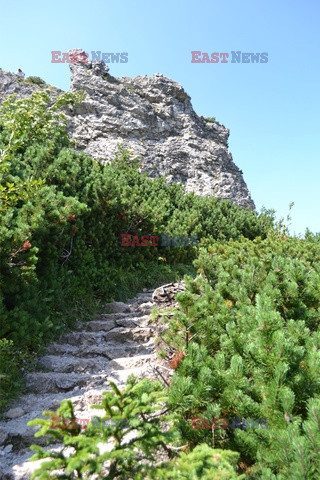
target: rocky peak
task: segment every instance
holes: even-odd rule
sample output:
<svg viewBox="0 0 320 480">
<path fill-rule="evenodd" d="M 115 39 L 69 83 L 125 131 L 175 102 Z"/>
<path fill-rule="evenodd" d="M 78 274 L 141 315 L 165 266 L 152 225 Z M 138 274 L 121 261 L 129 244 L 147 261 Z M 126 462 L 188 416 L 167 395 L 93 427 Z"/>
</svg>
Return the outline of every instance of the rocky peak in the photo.
<svg viewBox="0 0 320 480">
<path fill-rule="evenodd" d="M 147 172 L 153 178 L 166 175 L 168 182 L 182 182 L 186 191 L 193 191 L 200 195 L 214 195 L 220 198 L 228 199 L 242 207 L 253 209 L 254 205 L 241 172 L 234 162 L 228 148 L 229 130 L 215 121 L 209 120 L 197 115 L 192 106 L 190 97 L 180 84 L 158 73 L 150 77 L 146 76 L 116 78 L 109 74 L 109 68 L 103 61 L 95 62 L 89 61 L 70 63 L 71 77 L 71 91 L 82 90 L 87 94 L 84 102 L 77 108 L 69 112 L 70 118 L 68 129 L 70 136 L 76 140 L 77 148 L 85 150 L 89 155 L 104 162 L 109 162 L 114 156 L 120 143 L 133 154 L 140 157 L 143 171 Z M 0 103 L 8 94 L 15 93 L 20 97 L 28 96 L 34 91 L 42 87 L 11 73 L 0 71 Z M 75 49 L 68 52 L 80 54 L 83 50 Z M 53 95 L 57 94 L 60 90 L 51 88 Z"/>
<path fill-rule="evenodd" d="M 106 162 L 112 159 L 119 143 L 141 158 L 143 171 L 147 172 L 152 177 L 167 176 L 168 181 L 183 182 L 187 191 L 193 191 L 201 195 L 213 195 L 230 200 L 243 207 L 255 208 L 240 171 L 233 161 L 232 156 L 228 149 L 229 130 L 215 121 L 211 122 L 197 115 L 193 109 L 190 97 L 180 84 L 158 73 L 149 77 L 145 76 L 116 78 L 110 75 L 107 70 L 103 70 L 103 62 L 89 62 L 70 64 L 71 74 L 71 91 L 83 89 L 87 94 L 86 100 L 75 112 L 70 125 L 70 133 L 77 141 L 78 146 L 94 157 Z"/>
</svg>

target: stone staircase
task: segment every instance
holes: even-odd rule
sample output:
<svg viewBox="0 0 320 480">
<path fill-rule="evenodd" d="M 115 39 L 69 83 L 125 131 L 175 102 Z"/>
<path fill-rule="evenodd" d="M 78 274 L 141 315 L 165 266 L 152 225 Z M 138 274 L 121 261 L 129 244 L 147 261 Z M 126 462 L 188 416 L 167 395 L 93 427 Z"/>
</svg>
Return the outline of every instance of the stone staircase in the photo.
<svg viewBox="0 0 320 480">
<path fill-rule="evenodd" d="M 28 421 L 37 418 L 41 418 L 44 410 L 56 410 L 63 399 L 72 399 L 76 417 L 89 419 L 95 415 L 103 414 L 104 412 L 90 407 L 100 402 L 102 397 L 102 392 L 110 389 L 108 383 L 111 379 L 122 389 L 129 375 L 133 374 L 139 378 L 160 378 L 157 372 L 162 371 L 166 378 L 170 378 L 170 373 L 163 367 L 167 365 L 157 357 L 154 344 L 156 326 L 150 322 L 150 312 L 155 304 L 152 300 L 153 290 L 148 290 L 125 303 L 115 302 L 104 305 L 106 313 L 100 314 L 98 318 L 78 326 L 78 330 L 63 335 L 59 340 L 48 347 L 45 355 L 39 359 L 39 370 L 26 375 L 27 392 L 12 404 L 10 409 L 6 412 L 4 421 L 0 421 L 0 480 L 20 480 L 29 479 L 32 471 L 39 467 L 39 462 L 27 462 L 33 454 L 28 447 L 33 443 L 43 444 L 44 438 L 34 439 L 34 433 L 40 427 L 27 427 Z"/>
</svg>

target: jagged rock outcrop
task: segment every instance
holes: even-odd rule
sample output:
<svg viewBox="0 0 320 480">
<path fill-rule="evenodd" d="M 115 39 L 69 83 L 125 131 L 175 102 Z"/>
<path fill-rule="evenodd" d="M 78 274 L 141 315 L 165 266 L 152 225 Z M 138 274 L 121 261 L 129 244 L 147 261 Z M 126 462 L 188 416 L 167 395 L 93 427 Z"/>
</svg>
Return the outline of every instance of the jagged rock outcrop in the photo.
<svg viewBox="0 0 320 480">
<path fill-rule="evenodd" d="M 121 143 L 135 155 L 141 156 L 143 170 L 153 177 L 167 175 L 168 181 L 175 181 L 184 183 L 187 191 L 193 191 L 201 195 L 212 195 L 229 199 L 243 207 L 255 208 L 240 171 L 233 161 L 227 145 L 229 130 L 216 122 L 209 122 L 195 113 L 189 96 L 178 83 L 160 74 L 156 74 L 151 77 L 146 76 L 114 78 L 99 64 L 90 62 L 86 64 L 80 63 L 70 64 L 71 74 L 71 91 L 82 89 L 89 95 L 81 107 L 77 109 L 71 123 L 70 132 L 77 141 L 79 146 L 85 149 L 88 154 L 106 161 L 112 159 L 117 149 L 117 144 Z"/>
<path fill-rule="evenodd" d="M 48 88 L 49 87 L 52 93 L 52 97 L 56 96 L 60 93 L 62 93 L 62 90 L 47 84 L 45 82 L 37 84 L 36 81 L 36 77 L 31 77 L 24 79 L 20 78 L 17 74 L 10 72 L 5 71 L 0 68 L 0 104 L 10 95 L 15 94 L 19 98 L 24 98 L 29 96 L 36 91 L 43 89 L 44 87 Z"/>
<path fill-rule="evenodd" d="M 71 74 L 71 91 L 84 90 L 87 95 L 85 100 L 81 106 L 68 112 L 70 119 L 68 129 L 70 134 L 76 141 L 77 148 L 82 149 L 95 158 L 107 163 L 114 157 L 119 143 L 141 159 L 142 167 L 153 178 L 166 175 L 169 182 L 182 182 L 185 186 L 186 191 L 193 191 L 200 195 L 214 195 L 220 198 L 228 199 L 244 208 L 254 208 L 254 204 L 240 170 L 235 164 L 228 149 L 229 130 L 215 121 L 211 122 L 197 115 L 193 109 L 190 98 L 180 84 L 158 73 L 150 77 L 144 76 L 115 78 L 108 73 L 109 67 L 102 62 L 77 63 L 70 64 Z M 40 86 L 28 84 L 16 75 L 0 71 L 0 102 L 9 93 L 16 93 L 20 96 L 26 96 Z"/>
</svg>

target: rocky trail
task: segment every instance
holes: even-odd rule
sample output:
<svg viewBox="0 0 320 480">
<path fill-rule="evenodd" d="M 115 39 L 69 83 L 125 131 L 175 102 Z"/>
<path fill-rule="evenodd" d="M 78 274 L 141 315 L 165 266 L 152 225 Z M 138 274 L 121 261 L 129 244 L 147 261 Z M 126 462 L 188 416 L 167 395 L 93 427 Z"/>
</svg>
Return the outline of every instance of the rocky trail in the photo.
<svg viewBox="0 0 320 480">
<path fill-rule="evenodd" d="M 40 461 L 28 462 L 33 453 L 29 448 L 31 444 L 44 442 L 43 437 L 35 439 L 34 434 L 40 427 L 27 427 L 28 421 L 41 417 L 44 410 L 56 410 L 64 399 L 72 399 L 76 418 L 89 420 L 95 415 L 104 414 L 99 410 L 90 407 L 100 402 L 102 397 L 102 392 L 110 389 L 108 383 L 111 379 L 122 389 L 129 375 L 133 374 L 139 378 L 170 378 L 170 373 L 167 368 L 167 363 L 159 359 L 155 350 L 156 325 L 150 321 L 150 313 L 155 304 L 165 305 L 171 302 L 174 297 L 173 291 L 177 291 L 176 284 L 170 284 L 154 291 L 150 290 L 140 294 L 125 303 L 117 302 L 105 304 L 103 313 L 96 318 L 84 324 L 79 324 L 77 330 L 62 336 L 59 340 L 48 347 L 45 355 L 38 360 L 39 370 L 26 374 L 27 392 L 11 404 L 9 409 L 5 414 L 5 420 L 0 421 L 0 480 L 20 480 L 29 479 L 32 471 L 38 468 Z"/>
</svg>

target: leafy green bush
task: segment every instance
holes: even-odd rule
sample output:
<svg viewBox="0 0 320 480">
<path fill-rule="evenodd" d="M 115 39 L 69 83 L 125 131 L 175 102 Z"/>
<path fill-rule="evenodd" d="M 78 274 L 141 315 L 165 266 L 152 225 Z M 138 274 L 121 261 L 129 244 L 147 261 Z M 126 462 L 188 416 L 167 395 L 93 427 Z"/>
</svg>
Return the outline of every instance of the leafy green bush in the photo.
<svg viewBox="0 0 320 480">
<path fill-rule="evenodd" d="M 202 249 L 195 265 L 200 275 L 194 280 L 189 279 L 186 292 L 178 294 L 180 309 L 170 321 L 165 341 L 184 353 L 171 384 L 169 405 L 187 420 L 196 417 L 211 419 L 236 417 L 268 420 L 268 429 L 243 430 L 239 429 L 225 429 L 212 430 L 192 429 L 189 422 L 181 423 L 182 435 L 194 446 L 205 441 L 216 448 L 225 448 L 240 452 L 243 466 L 253 478 L 260 478 L 261 469 L 268 466 L 276 477 L 262 476 L 262 478 L 312 478 L 312 469 L 317 468 L 320 460 L 316 431 L 319 426 L 318 410 L 320 395 L 320 336 L 319 329 L 320 307 L 320 244 L 318 238 L 296 239 L 274 233 L 264 240 L 258 239 L 217 243 Z M 307 473 L 291 477 L 283 472 L 294 472 L 288 465 L 288 455 L 292 459 L 299 449 L 299 463 L 308 451 L 312 455 L 313 461 L 305 463 Z M 302 462 L 299 471 L 304 472 Z"/>
<path fill-rule="evenodd" d="M 63 443 L 64 447 L 74 447 L 70 456 L 63 450 L 58 453 L 53 451 L 45 452 L 42 447 L 35 445 L 31 447 L 37 453 L 31 458 L 35 460 L 49 458 L 50 462 L 43 462 L 40 468 L 32 475 L 32 479 L 41 480 L 53 478 L 49 475 L 59 469 L 65 479 L 84 478 L 94 474 L 96 479 L 139 480 L 143 479 L 165 480 L 222 479 L 234 480 L 238 477 L 234 469 L 238 456 L 235 452 L 214 450 L 205 445 L 199 446 L 192 452 L 178 455 L 180 438 L 174 426 L 177 420 L 175 415 L 163 414 L 166 395 L 160 383 L 147 380 L 139 382 L 133 377 L 129 377 L 125 390 L 121 392 L 114 383 L 110 383 L 113 391 L 105 393 L 101 404 L 96 407 L 105 410 L 104 418 L 94 417 L 88 428 L 81 432 L 81 427 L 75 418 L 72 404 L 70 400 L 63 402 L 57 412 L 45 411 L 43 415 L 52 417 L 48 420 L 38 419 L 30 421 L 28 425 L 41 425 L 42 429 L 34 435 L 37 437 L 46 435 Z M 125 420 L 125 427 L 119 422 L 111 428 L 105 427 L 104 422 L 110 420 Z M 99 443 L 107 443 L 111 446 L 104 453 L 99 450 Z M 54 423 L 56 416 L 65 428 L 58 428 Z M 161 460 L 159 454 L 167 453 L 167 460 Z"/>
<path fill-rule="evenodd" d="M 271 431 L 267 433 L 266 446 L 263 445 L 258 454 L 258 461 L 263 466 L 260 478 L 272 480 L 301 479 L 312 480 L 320 477 L 320 399 L 317 398 L 308 400 L 308 418 L 300 424 L 294 423 L 290 423 L 287 429 L 275 432 Z M 274 476 L 273 471 L 280 471 L 280 474 Z"/>
</svg>

